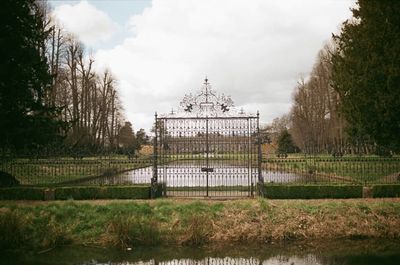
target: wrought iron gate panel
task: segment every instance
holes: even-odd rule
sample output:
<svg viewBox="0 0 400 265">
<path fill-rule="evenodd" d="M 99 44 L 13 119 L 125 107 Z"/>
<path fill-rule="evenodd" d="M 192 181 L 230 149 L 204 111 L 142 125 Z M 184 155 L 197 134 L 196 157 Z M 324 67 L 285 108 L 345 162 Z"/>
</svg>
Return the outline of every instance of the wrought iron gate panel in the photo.
<svg viewBox="0 0 400 265">
<path fill-rule="evenodd" d="M 213 102 L 209 99 L 210 89 L 206 79 L 205 86 L 205 100 L 199 103 L 188 103 L 182 106 L 189 110 L 189 104 L 195 107 L 200 104 L 199 111 L 194 115 L 184 115 L 172 112 L 171 114 L 155 118 L 154 161 L 154 181 L 165 184 L 167 196 L 202 197 L 216 197 L 253 196 L 259 177 L 259 165 L 260 153 L 258 137 L 259 133 L 259 115 L 247 115 L 242 111 L 227 115 L 225 110 L 221 112 L 213 112 L 201 105 L 203 102 L 208 107 L 218 105 L 233 107 L 233 103 L 229 98 L 221 101 Z"/>
</svg>

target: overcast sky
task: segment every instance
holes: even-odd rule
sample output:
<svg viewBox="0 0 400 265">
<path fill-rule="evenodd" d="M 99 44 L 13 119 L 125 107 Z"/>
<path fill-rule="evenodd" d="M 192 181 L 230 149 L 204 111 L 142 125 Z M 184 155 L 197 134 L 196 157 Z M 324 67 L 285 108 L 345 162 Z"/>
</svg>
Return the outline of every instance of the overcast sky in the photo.
<svg viewBox="0 0 400 265">
<path fill-rule="evenodd" d="M 318 52 L 333 33 L 337 33 L 342 22 L 351 16 L 350 7 L 354 6 L 354 0 L 178 0 L 133 0 L 53 1 L 54 14 L 66 29 L 76 34 L 94 56 L 97 69 L 109 68 L 117 78 L 121 97 L 127 119 L 131 121 L 135 130 L 140 128 L 151 129 L 154 117 L 154 112 L 165 113 L 178 108 L 180 101 L 185 93 L 196 92 L 200 87 L 206 75 L 215 91 L 231 95 L 236 106 L 248 112 L 260 111 L 261 121 L 266 123 L 290 110 L 292 94 L 299 76 L 308 76 Z"/>
</svg>

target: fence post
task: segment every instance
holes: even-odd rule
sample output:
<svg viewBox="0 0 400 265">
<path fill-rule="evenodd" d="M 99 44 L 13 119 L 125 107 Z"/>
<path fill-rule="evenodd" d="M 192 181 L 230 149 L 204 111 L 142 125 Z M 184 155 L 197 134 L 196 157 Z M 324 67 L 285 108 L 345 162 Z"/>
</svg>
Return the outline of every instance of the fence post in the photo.
<svg viewBox="0 0 400 265">
<path fill-rule="evenodd" d="M 157 196 L 158 188 L 158 167 L 157 169 L 158 152 L 157 147 L 158 149 L 158 124 L 157 111 L 155 114 L 155 134 L 153 144 L 153 176 L 151 180 L 151 198 L 155 198 Z"/>
</svg>

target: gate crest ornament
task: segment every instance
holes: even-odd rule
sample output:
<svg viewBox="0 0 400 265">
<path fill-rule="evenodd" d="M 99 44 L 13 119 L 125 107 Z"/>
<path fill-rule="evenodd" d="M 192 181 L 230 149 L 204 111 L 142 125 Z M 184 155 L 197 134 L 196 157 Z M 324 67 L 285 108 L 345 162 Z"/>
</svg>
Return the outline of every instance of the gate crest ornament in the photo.
<svg viewBox="0 0 400 265">
<path fill-rule="evenodd" d="M 217 94 L 212 88 L 206 77 L 203 84 L 199 92 L 195 94 L 190 93 L 185 95 L 180 103 L 180 111 L 176 113 L 172 111 L 169 116 L 196 117 L 225 117 L 241 115 L 245 115 L 244 111 L 239 111 L 234 107 L 234 103 L 230 96 L 223 94 Z"/>
</svg>

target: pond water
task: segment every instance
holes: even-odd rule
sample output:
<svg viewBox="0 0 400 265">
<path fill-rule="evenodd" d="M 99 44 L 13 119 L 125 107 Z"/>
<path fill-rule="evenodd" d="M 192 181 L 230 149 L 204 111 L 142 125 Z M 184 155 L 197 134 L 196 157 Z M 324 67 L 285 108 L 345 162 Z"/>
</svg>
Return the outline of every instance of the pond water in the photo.
<svg viewBox="0 0 400 265">
<path fill-rule="evenodd" d="M 159 180 L 166 183 L 167 187 L 205 187 L 207 183 L 206 173 L 201 170 L 205 167 L 204 161 L 176 161 L 159 167 L 158 172 Z M 246 186 L 257 183 L 258 174 L 257 169 L 236 161 L 229 162 L 225 161 L 222 162 L 210 161 L 209 166 L 213 171 L 208 173 L 208 186 L 212 187 L 221 186 Z M 105 185 L 112 184 L 149 184 L 153 174 L 153 166 L 128 171 L 111 176 L 97 178 L 84 182 L 88 184 L 101 184 Z M 273 171 L 262 169 L 262 176 L 265 183 L 279 183 L 300 182 L 305 178 L 293 173 Z"/>
<path fill-rule="evenodd" d="M 357 242 L 331 242 L 327 245 L 319 244 L 312 246 L 304 246 L 304 244 L 290 245 L 274 245 L 243 247 L 233 247 L 185 248 L 181 247 L 147 248 L 134 248 L 130 251 L 119 251 L 115 250 L 83 247 L 70 247 L 58 248 L 42 254 L 5 252 L 0 252 L 0 265 L 12 264 L 19 265 L 45 265 L 49 264 L 66 265 L 98 265 L 102 264 L 117 265 L 301 265 L 305 264 L 332 265 L 347 265 L 400 264 L 400 245 L 395 242 L 371 242 L 359 241 Z"/>
</svg>

